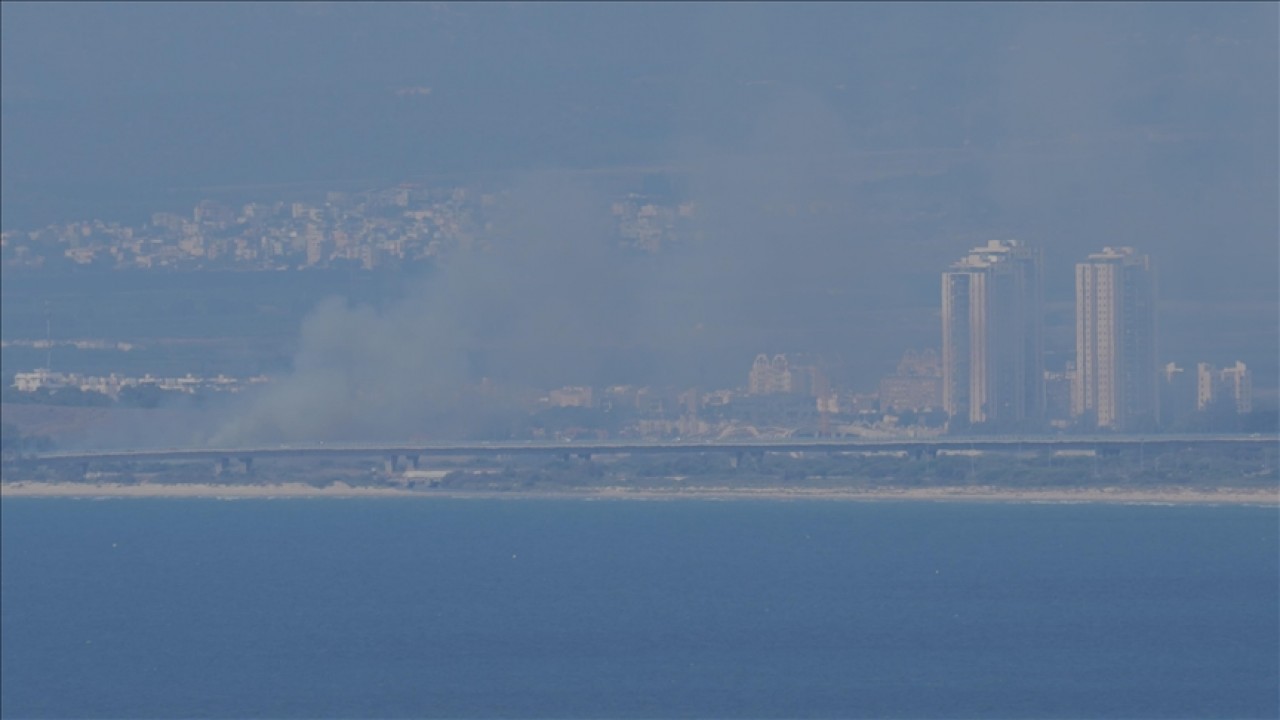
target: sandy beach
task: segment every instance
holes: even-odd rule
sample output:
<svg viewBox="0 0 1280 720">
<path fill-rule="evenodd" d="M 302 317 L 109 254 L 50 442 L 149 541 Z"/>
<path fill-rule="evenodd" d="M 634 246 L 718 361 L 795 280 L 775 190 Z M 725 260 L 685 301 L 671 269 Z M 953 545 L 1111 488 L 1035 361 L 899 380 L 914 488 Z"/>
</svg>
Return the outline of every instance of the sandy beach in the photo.
<svg viewBox="0 0 1280 720">
<path fill-rule="evenodd" d="M 439 489 L 425 490 L 361 487 L 337 483 L 321 488 L 301 483 L 266 484 L 262 485 L 63 483 L 16 482 L 0 484 L 0 497 L 125 498 L 208 498 L 219 499 L 288 498 L 446 498 L 632 500 L 706 499 L 711 500 L 757 499 L 766 500 L 904 501 L 999 502 L 1033 503 L 1198 504 L 1230 504 L 1280 507 L 1280 492 L 1274 489 L 1163 487 L 1144 489 L 1117 488 L 1047 489 L 1017 489 L 982 486 L 919 488 L 836 489 L 703 487 L 678 489 L 647 489 L 608 487 L 573 490 L 500 491 L 486 492 Z"/>
</svg>

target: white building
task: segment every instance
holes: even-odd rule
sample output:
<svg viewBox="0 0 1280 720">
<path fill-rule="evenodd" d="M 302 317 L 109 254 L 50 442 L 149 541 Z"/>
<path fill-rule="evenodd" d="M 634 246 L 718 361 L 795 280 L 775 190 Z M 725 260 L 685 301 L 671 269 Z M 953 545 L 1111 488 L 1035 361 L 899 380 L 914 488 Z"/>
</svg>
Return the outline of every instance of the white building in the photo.
<svg viewBox="0 0 1280 720">
<path fill-rule="evenodd" d="M 764 354 L 760 354 L 756 357 L 749 375 L 749 395 L 763 395 L 779 393 L 791 393 L 793 386 L 793 377 L 789 362 L 785 355 L 775 355 L 772 361 Z"/>
<path fill-rule="evenodd" d="M 1252 394 L 1251 373 L 1243 362 L 1238 361 L 1232 366 L 1220 369 L 1216 369 L 1207 363 L 1199 363 L 1197 367 L 1197 410 L 1204 411 L 1220 400 L 1229 398 L 1233 404 L 1237 413 L 1244 414 L 1252 412 Z"/>
<path fill-rule="evenodd" d="M 1044 401 L 1041 260 L 1041 252 L 1016 240 L 994 241 L 975 249 L 942 274 L 942 404 L 948 415 L 970 423 L 1033 424 L 1043 418 Z"/>
<path fill-rule="evenodd" d="M 1072 417 L 1087 416 L 1097 428 L 1132 430 L 1154 427 L 1159 416 L 1159 369 L 1157 360 L 1156 317 L 1156 282 L 1149 258 L 1128 247 L 1105 247 L 1102 252 L 1089 255 L 1087 261 L 1076 265 L 1076 371 L 1072 386 Z"/>
</svg>

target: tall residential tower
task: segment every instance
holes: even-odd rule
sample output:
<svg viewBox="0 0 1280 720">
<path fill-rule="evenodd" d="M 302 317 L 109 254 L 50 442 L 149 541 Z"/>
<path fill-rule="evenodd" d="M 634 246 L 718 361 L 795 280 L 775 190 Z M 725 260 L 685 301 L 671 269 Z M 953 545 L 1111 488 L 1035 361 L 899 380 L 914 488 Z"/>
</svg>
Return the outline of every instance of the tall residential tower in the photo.
<svg viewBox="0 0 1280 720">
<path fill-rule="evenodd" d="M 1072 415 L 1097 428 L 1124 431 L 1148 430 L 1156 427 L 1159 415 L 1159 370 L 1157 362 L 1156 285 L 1154 272 L 1148 257 L 1129 247 L 1105 247 L 1102 252 L 1088 255 L 1087 262 L 1076 264 L 1076 372 L 1072 388 Z"/>
<path fill-rule="evenodd" d="M 943 374 L 943 407 L 957 425 L 988 424 L 1012 429 L 1034 427 L 1043 419 L 1044 399 L 1041 264 L 1040 252 L 1016 240 L 1004 241 L 993 240 L 971 252 L 942 275 Z"/>
</svg>

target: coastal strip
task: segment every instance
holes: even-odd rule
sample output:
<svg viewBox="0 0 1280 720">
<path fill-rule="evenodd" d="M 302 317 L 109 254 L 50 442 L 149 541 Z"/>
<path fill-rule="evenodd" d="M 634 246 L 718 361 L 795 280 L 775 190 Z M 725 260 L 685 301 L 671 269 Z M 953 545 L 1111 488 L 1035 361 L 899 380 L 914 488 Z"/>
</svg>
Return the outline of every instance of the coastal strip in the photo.
<svg viewBox="0 0 1280 720">
<path fill-rule="evenodd" d="M 221 499 L 324 498 L 584 499 L 657 500 L 701 499 L 716 500 L 944 501 L 963 502 L 1159 504 L 1223 504 L 1280 507 L 1280 490 L 1273 488 L 1249 488 L 1155 487 L 1147 489 L 1104 487 L 1082 488 L 1008 488 L 985 486 L 915 488 L 885 487 L 858 489 L 692 487 L 655 489 L 616 487 L 508 491 L 418 490 L 353 486 L 341 483 L 319 487 L 303 483 L 245 485 L 148 483 L 144 484 L 11 482 L 0 484 L 0 498 L 30 497 L 103 499 L 108 498 L 198 498 Z"/>
</svg>

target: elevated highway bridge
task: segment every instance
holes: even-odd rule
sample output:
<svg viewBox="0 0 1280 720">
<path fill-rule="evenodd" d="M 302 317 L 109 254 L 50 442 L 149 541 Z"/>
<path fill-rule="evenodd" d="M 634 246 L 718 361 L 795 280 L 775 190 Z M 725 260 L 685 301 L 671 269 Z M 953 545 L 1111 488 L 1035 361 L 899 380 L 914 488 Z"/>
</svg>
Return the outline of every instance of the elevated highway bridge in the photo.
<svg viewBox="0 0 1280 720">
<path fill-rule="evenodd" d="M 905 452 L 914 456 L 935 455 L 940 451 L 1018 452 L 1093 451 L 1103 453 L 1132 449 L 1169 450 L 1196 448 L 1280 448 L 1280 435 L 1155 435 L 948 436 L 923 438 L 793 439 L 774 441 L 710 442 L 677 441 L 667 442 L 616 441 L 562 442 L 424 443 L 318 443 L 259 446 L 67 451 L 28 454 L 6 458 L 5 463 L 32 466 L 111 463 L 213 461 L 225 466 L 234 459 L 248 466 L 260 459 L 376 458 L 388 463 L 392 470 L 402 457 L 415 465 L 422 459 L 453 457 L 507 458 L 538 456 L 587 459 L 597 455 L 680 454 L 720 453 L 759 458 L 771 453 L 872 453 Z"/>
</svg>

